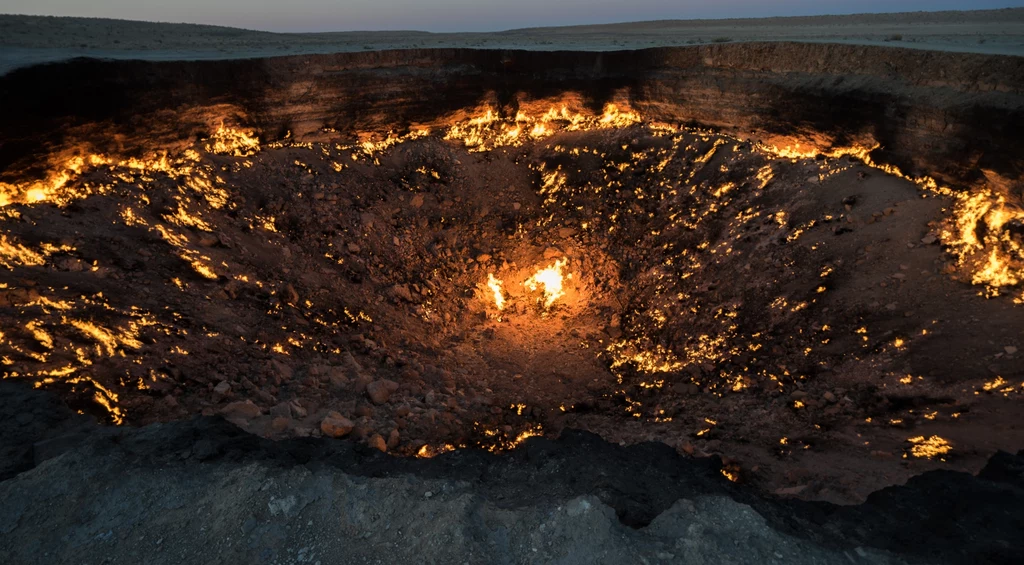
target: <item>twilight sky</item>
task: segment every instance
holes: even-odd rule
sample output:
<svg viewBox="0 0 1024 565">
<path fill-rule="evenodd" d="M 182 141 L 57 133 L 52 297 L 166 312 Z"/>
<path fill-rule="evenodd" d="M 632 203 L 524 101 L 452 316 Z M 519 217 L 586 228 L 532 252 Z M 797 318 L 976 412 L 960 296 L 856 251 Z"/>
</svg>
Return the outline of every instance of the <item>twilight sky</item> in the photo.
<svg viewBox="0 0 1024 565">
<path fill-rule="evenodd" d="M 888 12 L 981 9 L 1024 6 L 1024 0 L 653 0 L 160 0 L 0 0 L 0 13 L 100 17 L 171 22 L 203 23 L 272 31 L 331 31 L 409 29 L 432 31 L 496 31 L 523 27 L 601 23 L 663 19 L 750 17 Z"/>
</svg>

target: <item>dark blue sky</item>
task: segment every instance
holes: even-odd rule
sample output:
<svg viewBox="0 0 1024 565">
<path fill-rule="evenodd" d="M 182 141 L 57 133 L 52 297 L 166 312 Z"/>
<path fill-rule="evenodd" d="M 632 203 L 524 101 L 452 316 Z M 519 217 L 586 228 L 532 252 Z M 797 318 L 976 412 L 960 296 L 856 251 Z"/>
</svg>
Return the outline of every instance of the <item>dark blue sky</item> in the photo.
<svg viewBox="0 0 1024 565">
<path fill-rule="evenodd" d="M 1024 1 L 954 0 L 593 0 L 161 0 L 0 0 L 0 13 L 106 17 L 141 20 L 214 24 L 274 31 L 330 31 L 408 29 L 432 31 L 493 31 L 523 27 L 601 23 L 663 19 L 750 17 L 913 11 L 984 9 L 1024 6 Z"/>
</svg>

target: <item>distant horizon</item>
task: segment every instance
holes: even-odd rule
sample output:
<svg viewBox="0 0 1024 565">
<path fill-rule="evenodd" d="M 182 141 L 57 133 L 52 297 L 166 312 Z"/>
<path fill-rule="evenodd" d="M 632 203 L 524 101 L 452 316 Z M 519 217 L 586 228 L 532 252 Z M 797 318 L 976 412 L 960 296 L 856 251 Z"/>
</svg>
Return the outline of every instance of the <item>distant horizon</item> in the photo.
<svg viewBox="0 0 1024 565">
<path fill-rule="evenodd" d="M 222 14 L 217 12 L 226 5 L 244 0 L 226 0 L 213 5 L 202 0 L 181 0 L 174 6 L 141 6 L 128 0 L 98 0 L 84 7 L 75 0 L 4 0 L 16 10 L 0 15 L 102 19 L 169 24 L 204 25 L 270 33 L 418 32 L 437 33 L 492 33 L 534 28 L 571 27 L 671 21 L 755 20 L 759 19 L 956 12 L 972 12 L 1019 8 L 1024 8 L 1023 1 L 915 0 L 900 2 L 878 0 L 836 1 L 783 0 L 764 7 L 758 0 L 722 0 L 714 6 L 667 7 L 658 5 L 668 0 L 635 0 L 628 14 L 615 14 L 620 5 L 610 0 L 568 0 L 555 5 L 543 4 L 544 0 L 519 0 L 522 7 L 532 3 L 548 19 L 519 14 L 507 18 L 504 5 L 494 5 L 494 1 L 438 0 L 427 16 L 416 17 L 422 6 L 406 7 L 408 14 L 395 15 L 387 7 L 416 0 L 355 0 L 347 3 L 357 6 L 331 7 L 329 0 L 295 0 L 287 13 L 277 13 L 278 8 L 272 0 L 250 0 L 236 12 Z M 577 8 L 590 12 L 588 17 L 580 17 L 572 11 Z M 247 5 L 268 3 L 261 12 Z M 175 14 L 174 7 L 186 10 L 190 17 Z M 324 20 L 340 20 L 351 23 L 324 24 Z M 485 17 L 487 8 L 497 10 L 491 17 Z M 415 19 L 421 25 L 402 25 Z M 18 4 L 26 5 L 24 10 L 18 11 Z M 471 20 L 481 17 L 485 20 L 475 23 Z M 497 25 L 498 19 L 509 25 Z"/>
</svg>

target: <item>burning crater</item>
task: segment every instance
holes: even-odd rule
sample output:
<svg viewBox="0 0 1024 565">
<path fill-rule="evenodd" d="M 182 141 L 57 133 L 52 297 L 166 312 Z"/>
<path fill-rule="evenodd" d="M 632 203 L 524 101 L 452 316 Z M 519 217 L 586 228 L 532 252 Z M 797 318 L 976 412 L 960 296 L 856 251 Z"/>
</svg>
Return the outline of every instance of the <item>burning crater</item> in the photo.
<svg viewBox="0 0 1024 565">
<path fill-rule="evenodd" d="M 76 125 L 59 145 L 45 145 L 53 165 L 43 177 L 27 169 L 8 174 L 0 189 L 0 306 L 3 373 L 55 391 L 74 407 L 117 424 L 140 424 L 219 413 L 254 433 L 273 438 L 328 435 L 353 439 L 402 456 L 429 456 L 475 445 L 505 451 L 528 437 L 581 427 L 618 442 L 662 441 L 690 455 L 722 454 L 725 476 L 788 494 L 847 501 L 936 465 L 974 469 L 996 448 L 1019 448 L 1024 432 L 1013 426 L 1023 388 L 1021 285 L 1024 274 L 1020 201 L 1002 180 L 964 190 L 875 160 L 884 153 L 877 143 L 817 146 L 806 135 L 781 148 L 779 135 L 751 137 L 664 120 L 664 111 L 627 90 L 600 102 L 582 92 L 492 97 L 392 131 L 341 131 L 326 125 L 300 133 L 253 128 L 220 105 L 204 107 L 205 129 L 188 122 L 187 135 L 168 140 L 175 123 L 151 116 L 150 141 L 110 143 L 110 126 Z"/>
</svg>

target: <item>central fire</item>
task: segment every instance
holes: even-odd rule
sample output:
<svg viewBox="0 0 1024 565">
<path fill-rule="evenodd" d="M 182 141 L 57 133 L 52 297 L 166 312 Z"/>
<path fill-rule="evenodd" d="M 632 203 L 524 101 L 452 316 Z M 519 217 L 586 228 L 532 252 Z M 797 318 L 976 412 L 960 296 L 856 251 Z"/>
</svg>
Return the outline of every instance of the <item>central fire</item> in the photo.
<svg viewBox="0 0 1024 565">
<path fill-rule="evenodd" d="M 564 277 L 563 270 L 566 264 L 566 259 L 560 259 L 553 264 L 536 272 L 536 273 L 523 283 L 531 291 L 536 291 L 542 287 L 543 289 L 543 294 L 544 310 L 549 309 L 554 303 L 558 299 L 564 295 L 563 284 Z"/>
<path fill-rule="evenodd" d="M 573 279 L 573 274 L 566 272 L 568 258 L 561 258 L 546 266 L 536 268 L 530 276 L 523 280 L 524 273 L 520 272 L 518 276 L 513 275 L 513 288 L 523 288 L 527 294 L 537 295 L 537 301 L 544 312 L 549 311 L 559 299 L 565 298 L 566 292 L 565 281 Z M 489 272 L 483 286 L 482 298 L 487 302 L 492 302 L 499 312 L 504 312 L 509 306 L 509 301 L 515 302 L 523 293 L 519 292 L 506 292 L 504 280 L 498 278 L 494 272 Z"/>
</svg>

